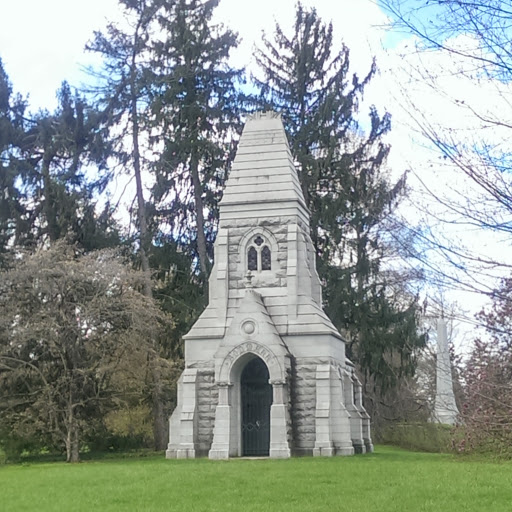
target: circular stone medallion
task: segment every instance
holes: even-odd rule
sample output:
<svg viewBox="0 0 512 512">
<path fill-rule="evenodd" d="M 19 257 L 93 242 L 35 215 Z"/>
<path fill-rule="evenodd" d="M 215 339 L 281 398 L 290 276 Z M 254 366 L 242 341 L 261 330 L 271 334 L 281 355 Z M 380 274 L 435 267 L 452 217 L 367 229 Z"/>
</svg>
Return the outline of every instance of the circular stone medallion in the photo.
<svg viewBox="0 0 512 512">
<path fill-rule="evenodd" d="M 254 333 L 256 328 L 255 323 L 252 321 L 246 321 L 242 324 L 241 329 L 242 327 L 242 332 L 248 335 L 250 335 Z"/>
</svg>

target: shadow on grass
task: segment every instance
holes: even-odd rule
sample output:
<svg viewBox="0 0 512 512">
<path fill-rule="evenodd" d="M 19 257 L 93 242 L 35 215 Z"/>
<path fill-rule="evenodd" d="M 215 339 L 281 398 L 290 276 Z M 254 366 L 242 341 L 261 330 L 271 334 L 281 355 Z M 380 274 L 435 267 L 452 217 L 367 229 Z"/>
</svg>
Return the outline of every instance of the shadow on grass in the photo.
<svg viewBox="0 0 512 512">
<path fill-rule="evenodd" d="M 165 458 L 165 451 L 158 452 L 151 450 L 132 450 L 127 452 L 115 451 L 107 451 L 103 452 L 97 451 L 87 451 L 80 454 L 80 462 L 94 462 L 124 460 L 132 460 L 136 461 L 141 459 L 150 458 Z M 3 463 L 8 465 L 58 463 L 66 462 L 66 457 L 65 453 L 53 453 L 29 454 L 23 454 L 16 458 L 11 460 L 4 460 Z"/>
<path fill-rule="evenodd" d="M 291 460 L 309 462 L 331 460 L 333 464 L 342 459 L 348 464 L 356 463 L 389 462 L 403 463 L 409 461 L 414 462 L 444 459 L 445 460 L 476 462 L 497 462 L 493 459 L 485 456 L 478 456 L 432 453 L 412 451 L 389 445 L 377 445 L 374 453 L 348 457 L 316 458 L 306 456 L 302 457 L 292 457 Z M 273 464 L 286 463 L 291 459 L 274 459 L 266 458 L 256 459 L 233 458 L 226 461 L 212 461 L 207 458 L 194 459 L 166 460 L 164 451 L 158 452 L 151 450 L 132 450 L 130 451 L 109 451 L 105 452 L 93 451 L 81 453 L 80 458 L 80 463 L 95 462 L 138 461 L 142 459 L 160 460 L 164 463 L 171 464 L 224 464 L 228 463 L 245 464 Z M 14 465 L 55 463 L 65 463 L 65 454 L 59 453 L 47 453 L 43 454 L 24 454 L 16 460 L 3 461 L 3 464 Z"/>
</svg>

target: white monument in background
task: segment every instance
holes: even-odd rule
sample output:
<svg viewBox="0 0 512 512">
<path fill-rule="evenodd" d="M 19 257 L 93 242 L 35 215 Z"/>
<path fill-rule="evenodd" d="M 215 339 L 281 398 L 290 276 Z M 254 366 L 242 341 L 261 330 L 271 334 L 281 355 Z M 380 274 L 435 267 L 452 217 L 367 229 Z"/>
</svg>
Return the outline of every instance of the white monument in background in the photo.
<svg viewBox="0 0 512 512">
<path fill-rule="evenodd" d="M 373 451 L 369 417 L 362 405 L 362 392 L 352 364 L 345 356 L 345 342 L 322 309 L 321 287 L 315 266 L 315 253 L 310 236 L 309 216 L 280 117 L 272 112 L 255 114 L 246 123 L 220 206 L 219 228 L 215 246 L 215 263 L 209 281 L 209 305 L 185 338 L 185 369 L 178 383 L 178 404 L 170 420 L 170 440 L 166 457 L 189 458 L 208 455 L 212 460 L 240 456 L 267 456 L 284 459 L 292 454 L 333 456 Z"/>
<path fill-rule="evenodd" d="M 437 350 L 436 373 L 436 393 L 434 411 L 434 421 L 444 424 L 455 425 L 459 412 L 456 405 L 453 387 L 452 371 L 447 336 L 447 327 L 444 318 L 439 318 L 437 328 Z"/>
</svg>

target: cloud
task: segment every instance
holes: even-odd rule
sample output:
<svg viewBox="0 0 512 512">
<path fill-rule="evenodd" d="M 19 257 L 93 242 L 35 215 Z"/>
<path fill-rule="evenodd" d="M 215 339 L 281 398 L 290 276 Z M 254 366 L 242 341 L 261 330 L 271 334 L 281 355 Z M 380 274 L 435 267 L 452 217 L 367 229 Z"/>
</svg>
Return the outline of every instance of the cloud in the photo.
<svg viewBox="0 0 512 512">
<path fill-rule="evenodd" d="M 95 62 L 93 55 L 84 53 L 84 46 L 92 36 L 94 30 L 102 29 L 106 24 L 106 20 L 116 20 L 122 16 L 117 0 L 90 0 L 81 3 L 68 0 L 25 0 L 4 2 L 2 6 L 2 29 L 0 33 L 0 56 L 16 91 L 30 95 L 30 103 L 33 108 L 47 107 L 51 109 L 56 105 L 55 93 L 64 79 L 78 86 L 84 77 L 80 67 Z M 372 57 L 371 48 L 377 46 L 377 32 L 373 27 L 384 22 L 385 16 L 371 0 L 338 0 L 304 0 L 303 5 L 316 8 L 325 21 L 333 20 L 337 41 L 343 39 L 350 48 L 354 70 L 362 74 L 367 71 Z M 215 17 L 239 33 L 243 44 L 233 53 L 233 63 L 238 66 L 253 65 L 252 57 L 253 45 L 261 40 L 262 31 L 272 34 L 276 20 L 284 27 L 293 27 L 296 0 L 261 0 L 257 3 L 237 0 L 221 0 Z"/>
<path fill-rule="evenodd" d="M 47 107 L 51 109 L 56 105 L 55 94 L 62 81 L 79 82 L 81 77 L 80 65 L 86 64 L 89 58 L 83 51 L 85 44 L 92 35 L 93 31 L 105 25 L 105 18 L 115 16 L 118 10 L 116 0 L 89 0 L 85 2 L 78 2 L 67 0 L 27 0 L 23 1 L 7 1 L 2 3 L 2 30 L 0 30 L 0 56 L 15 90 L 25 95 L 30 93 L 30 103 L 33 108 Z"/>
<path fill-rule="evenodd" d="M 314 7 L 325 22 L 333 21 L 335 39 L 338 45 L 343 40 L 351 50 L 351 59 L 355 71 L 361 73 L 367 72 L 373 56 L 372 51 L 381 35 L 379 31 L 375 30 L 375 26 L 386 22 L 386 17 L 371 0 L 339 0 L 335 3 L 331 0 L 303 0 L 302 4 L 307 7 Z M 253 45 L 260 43 L 263 30 L 269 36 L 273 34 L 276 20 L 287 34 L 292 32 L 294 20 L 296 0 L 261 0 L 257 2 L 243 2 L 239 0 L 222 0 L 216 12 L 216 20 L 221 21 L 238 33 L 242 41 L 240 46 L 233 56 L 234 65 L 251 67 L 255 64 L 252 59 Z"/>
</svg>

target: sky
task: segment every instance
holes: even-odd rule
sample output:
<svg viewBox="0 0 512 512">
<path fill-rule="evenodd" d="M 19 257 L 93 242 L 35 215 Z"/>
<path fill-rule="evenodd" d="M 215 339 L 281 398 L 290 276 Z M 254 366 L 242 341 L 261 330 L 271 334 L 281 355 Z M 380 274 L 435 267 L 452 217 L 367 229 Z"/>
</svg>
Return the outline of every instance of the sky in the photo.
<svg viewBox="0 0 512 512">
<path fill-rule="evenodd" d="M 395 176 L 411 168 L 412 182 L 417 178 L 428 182 L 442 194 L 451 189 L 460 190 L 463 184 L 455 182 L 449 171 L 439 164 L 439 156 L 433 153 L 417 133 L 413 121 L 408 114 L 411 104 L 421 105 L 427 116 L 450 128 L 468 129 L 471 122 L 460 109 L 454 109 L 452 100 L 439 95 L 422 77 L 409 72 L 419 64 L 412 39 L 403 34 L 389 34 L 383 28 L 388 18 L 373 0 L 303 0 L 303 5 L 315 7 L 324 20 L 333 20 L 336 40 L 346 43 L 351 51 L 352 71 L 362 75 L 367 72 L 375 55 L 380 72 L 366 90 L 363 110 L 375 103 L 381 113 L 386 109 L 393 115 L 393 128 L 388 140 L 393 145 L 389 164 Z M 83 51 L 95 30 L 102 30 L 108 21 L 120 18 L 117 0 L 90 0 L 83 2 L 68 0 L 1 0 L 2 27 L 0 34 L 0 56 L 15 91 L 27 96 L 32 110 L 43 108 L 53 109 L 56 105 L 56 92 L 63 80 L 67 80 L 74 87 L 88 80 L 84 67 L 99 65 L 96 57 Z M 282 27 L 292 26 L 296 0 L 261 0 L 254 2 L 239 0 L 221 0 L 215 18 L 239 33 L 242 43 L 231 58 L 235 66 L 253 67 L 252 49 L 261 39 L 262 31 L 271 34 L 277 20 Z M 443 76 L 445 89 L 471 101 L 481 102 L 484 97 L 490 110 L 496 103 L 492 98 L 503 93 L 490 84 L 465 82 L 445 70 L 453 69 L 454 63 L 433 52 L 421 61 L 423 68 Z M 465 304 L 467 316 L 471 317 L 483 304 L 481 297 L 464 295 L 451 299 Z M 495 251 L 495 240 L 479 235 L 480 250 Z M 425 202 L 423 210 L 434 212 L 438 206 L 421 197 Z M 460 233 L 454 227 L 446 236 L 469 238 L 467 233 Z M 463 338 L 469 336 L 472 328 L 469 323 L 461 328 Z M 426 222 L 424 213 L 414 213 L 418 222 Z M 413 196 L 411 203 L 420 204 L 419 196 Z"/>
<path fill-rule="evenodd" d="M 85 44 L 90 40 L 94 31 L 104 28 L 107 20 L 120 18 L 117 0 L 90 0 L 83 2 L 68 0 L 1 0 L 2 29 L 0 33 L 0 55 L 15 90 L 29 95 L 32 108 L 52 108 L 56 103 L 54 94 L 64 79 L 78 86 L 85 78 L 83 67 L 96 63 L 94 56 L 84 51 Z M 378 48 L 379 32 L 372 27 L 385 21 L 385 16 L 371 0 L 305 0 L 304 5 L 315 6 L 323 18 L 333 20 L 337 37 L 342 37 L 351 49 L 352 60 L 361 71 L 369 66 L 373 54 L 372 47 Z M 233 56 L 234 65 L 250 65 L 253 44 L 260 40 L 263 31 L 271 34 L 276 20 L 283 26 L 289 26 L 293 20 L 295 0 L 261 0 L 254 2 L 235 0 L 222 0 L 216 12 L 217 19 L 239 33 L 242 43 Z"/>
</svg>

